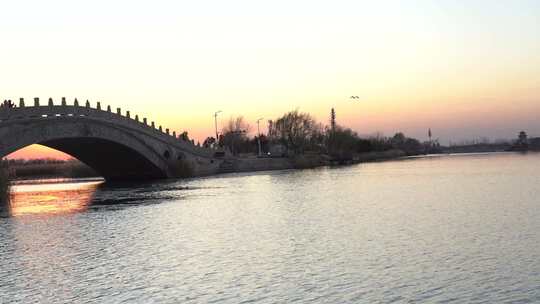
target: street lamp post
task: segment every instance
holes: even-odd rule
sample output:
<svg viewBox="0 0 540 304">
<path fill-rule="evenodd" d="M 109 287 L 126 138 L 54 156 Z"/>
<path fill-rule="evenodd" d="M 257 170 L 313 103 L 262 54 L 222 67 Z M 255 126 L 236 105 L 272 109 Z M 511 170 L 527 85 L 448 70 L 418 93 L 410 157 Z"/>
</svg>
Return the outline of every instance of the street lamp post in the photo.
<svg viewBox="0 0 540 304">
<path fill-rule="evenodd" d="M 219 111 L 215 112 L 214 115 L 215 121 L 215 125 L 216 143 L 218 142 L 218 137 L 217 122 L 217 118 L 218 114 L 222 112 L 220 109 Z"/>
<path fill-rule="evenodd" d="M 265 118 L 260 118 L 256 121 L 257 123 L 257 128 L 258 136 L 257 134 L 258 146 L 258 156 L 260 157 L 262 155 L 261 146 L 260 135 L 261 137 L 260 128 L 260 121 L 264 119 Z"/>
</svg>

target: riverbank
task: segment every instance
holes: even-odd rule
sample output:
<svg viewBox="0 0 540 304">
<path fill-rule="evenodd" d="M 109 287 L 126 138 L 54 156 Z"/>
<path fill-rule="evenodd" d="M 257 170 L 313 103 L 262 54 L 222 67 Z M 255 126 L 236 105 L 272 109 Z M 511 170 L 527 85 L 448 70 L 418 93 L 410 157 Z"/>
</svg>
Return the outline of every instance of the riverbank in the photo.
<svg viewBox="0 0 540 304">
<path fill-rule="evenodd" d="M 363 153 L 357 154 L 348 160 L 333 160 L 328 155 L 312 154 L 305 154 L 290 158 L 258 158 L 254 157 L 250 158 L 241 158 L 235 159 L 230 169 L 225 172 L 218 172 L 220 173 L 247 172 L 276 170 L 295 169 L 304 169 L 336 165 L 349 165 L 368 162 L 372 162 L 389 160 L 402 158 L 408 156 L 405 152 L 401 150 L 394 149 L 386 151 Z"/>
<path fill-rule="evenodd" d="M 218 173 L 250 172 L 295 169 L 306 169 L 327 166 L 352 165 L 361 163 L 380 162 L 403 159 L 428 157 L 428 154 L 422 154 L 410 155 L 399 149 L 391 149 L 393 150 L 357 154 L 352 159 L 346 160 L 332 160 L 326 155 L 306 154 L 292 158 L 239 158 L 234 161 L 234 169 Z M 430 156 L 434 156 L 478 154 L 505 153 L 513 153 L 509 151 L 483 151 L 481 152 L 461 152 L 429 154 Z"/>
</svg>

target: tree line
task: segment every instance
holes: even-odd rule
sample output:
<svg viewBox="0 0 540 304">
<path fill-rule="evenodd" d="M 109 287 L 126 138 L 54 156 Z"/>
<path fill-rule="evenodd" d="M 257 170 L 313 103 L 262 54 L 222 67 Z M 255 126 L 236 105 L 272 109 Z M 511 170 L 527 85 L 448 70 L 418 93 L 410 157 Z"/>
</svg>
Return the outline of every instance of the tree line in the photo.
<svg viewBox="0 0 540 304">
<path fill-rule="evenodd" d="M 228 149 L 233 155 L 252 153 L 258 153 L 259 141 L 263 154 L 267 156 L 291 156 L 309 153 L 315 153 L 327 155 L 333 159 L 342 160 L 352 159 L 356 154 L 372 152 L 381 152 L 396 149 L 401 150 L 408 155 L 424 154 L 428 148 L 432 148 L 437 143 L 422 143 L 416 139 L 408 137 L 399 132 L 390 138 L 379 134 L 363 138 L 351 129 L 340 125 L 336 121 L 335 109 L 331 109 L 329 125 L 325 125 L 319 122 L 310 114 L 296 110 L 288 112 L 273 120 L 268 120 L 268 130 L 266 135 L 262 134 L 249 135 L 252 128 L 246 121 L 243 116 L 231 117 L 222 129 L 218 139 L 209 136 L 203 143 L 203 147 Z"/>
</svg>

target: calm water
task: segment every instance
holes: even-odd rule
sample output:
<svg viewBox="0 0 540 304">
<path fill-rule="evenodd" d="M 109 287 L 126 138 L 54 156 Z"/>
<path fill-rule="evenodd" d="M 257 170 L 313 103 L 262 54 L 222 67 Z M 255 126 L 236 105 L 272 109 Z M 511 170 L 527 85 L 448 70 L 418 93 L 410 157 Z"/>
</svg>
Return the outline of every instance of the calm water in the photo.
<svg viewBox="0 0 540 304">
<path fill-rule="evenodd" d="M 450 156 L 366 164 L 348 167 L 226 175 L 212 178 L 138 185 L 111 186 L 96 182 L 16 186 L 12 217 L 0 219 L 0 303 L 31 303 L 345 303 L 437 302 L 472 303 L 540 303 L 540 155 L 493 154 L 489 155 Z"/>
</svg>

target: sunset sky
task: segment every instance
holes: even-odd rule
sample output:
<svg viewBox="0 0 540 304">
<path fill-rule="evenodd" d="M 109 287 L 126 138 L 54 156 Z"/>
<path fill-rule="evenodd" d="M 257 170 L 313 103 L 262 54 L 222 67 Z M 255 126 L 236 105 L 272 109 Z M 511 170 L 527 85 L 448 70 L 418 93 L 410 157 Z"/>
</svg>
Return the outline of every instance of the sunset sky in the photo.
<svg viewBox="0 0 540 304">
<path fill-rule="evenodd" d="M 257 118 L 272 119 L 287 111 L 297 109 L 311 113 L 322 122 L 327 122 L 330 108 L 335 106 L 339 123 L 366 135 L 379 131 L 387 135 L 400 131 L 424 141 L 429 127 L 443 144 L 485 136 L 494 139 L 515 137 L 522 128 L 532 136 L 540 135 L 540 1 L 203 1 L 113 1 L 109 0 L 79 1 L 68 0 L 35 1 L 19 0 L 0 3 L 0 99 L 52 97 L 58 102 L 62 96 L 107 104 L 145 116 L 168 128 L 179 131 L 186 130 L 199 141 L 213 133 L 213 113 L 221 109 L 220 123 L 232 116 L 243 115 L 255 128 Z M 47 150 L 32 147 L 18 153 L 22 157 L 51 156 Z M 352 95 L 361 96 L 358 102 L 347 98 Z"/>
</svg>

